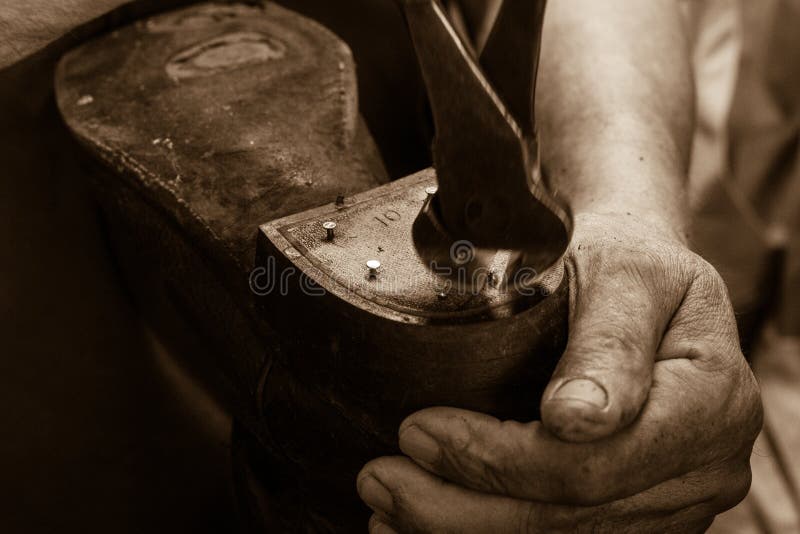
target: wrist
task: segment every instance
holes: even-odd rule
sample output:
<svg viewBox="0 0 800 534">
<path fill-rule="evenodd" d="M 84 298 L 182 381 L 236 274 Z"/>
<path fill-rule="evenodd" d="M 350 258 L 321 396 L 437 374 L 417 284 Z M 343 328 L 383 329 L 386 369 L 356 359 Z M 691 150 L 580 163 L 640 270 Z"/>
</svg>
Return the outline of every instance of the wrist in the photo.
<svg viewBox="0 0 800 534">
<path fill-rule="evenodd" d="M 686 245 L 689 220 L 687 195 L 685 191 L 685 172 L 672 159 L 629 146 L 624 147 L 616 146 L 589 155 L 585 158 L 572 158 L 569 166 L 550 176 L 552 183 L 577 219 L 584 215 L 596 215 L 646 226 L 658 234 Z"/>
<path fill-rule="evenodd" d="M 688 241 L 686 233 L 680 226 L 669 220 L 655 217 L 650 214 L 641 215 L 635 211 L 605 210 L 585 212 L 574 213 L 573 244 L 579 244 L 583 241 L 595 242 L 599 239 L 610 239 L 616 241 L 627 241 L 631 239 L 638 241 L 645 241 L 684 248 L 688 248 Z"/>
<path fill-rule="evenodd" d="M 580 220 L 594 216 L 615 221 L 619 224 L 624 224 L 632 226 L 640 226 L 646 231 L 652 232 L 655 236 L 679 242 L 685 246 L 688 241 L 688 216 L 685 201 L 677 202 L 666 201 L 657 197 L 643 193 L 639 195 L 621 194 L 616 196 L 603 194 L 592 197 L 577 205 L 573 205 L 573 211 L 576 227 Z"/>
<path fill-rule="evenodd" d="M 606 113 L 588 118 L 579 125 L 563 126 L 542 148 L 542 158 L 549 183 L 567 203 L 574 214 L 602 214 L 632 217 L 656 228 L 659 232 L 685 243 L 689 220 L 687 196 L 685 191 L 688 169 L 688 149 L 681 136 L 674 133 L 658 118 L 622 110 L 612 115 Z"/>
</svg>

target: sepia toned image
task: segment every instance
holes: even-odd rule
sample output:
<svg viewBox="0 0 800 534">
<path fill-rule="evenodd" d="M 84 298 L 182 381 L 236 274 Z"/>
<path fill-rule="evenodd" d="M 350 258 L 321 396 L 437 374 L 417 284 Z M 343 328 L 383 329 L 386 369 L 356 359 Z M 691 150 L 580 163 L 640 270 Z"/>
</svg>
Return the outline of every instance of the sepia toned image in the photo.
<svg viewBox="0 0 800 534">
<path fill-rule="evenodd" d="M 800 525 L 800 0 L 0 0 L 0 448 L 0 533 L 610 533 L 795 534 Z"/>
</svg>

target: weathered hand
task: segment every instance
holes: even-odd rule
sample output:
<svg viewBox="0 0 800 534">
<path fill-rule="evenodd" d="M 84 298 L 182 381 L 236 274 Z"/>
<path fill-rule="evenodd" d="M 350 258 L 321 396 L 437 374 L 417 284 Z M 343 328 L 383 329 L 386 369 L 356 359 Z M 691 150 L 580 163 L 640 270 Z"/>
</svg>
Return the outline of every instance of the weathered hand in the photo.
<svg viewBox="0 0 800 534">
<path fill-rule="evenodd" d="M 357 478 L 360 496 L 375 512 L 370 523 L 371 532 L 571 532 L 702 532 L 719 512 L 732 506 L 746 494 L 750 483 L 749 454 L 762 422 L 758 386 L 739 348 L 736 325 L 723 281 L 710 265 L 684 247 L 678 239 L 620 216 L 580 216 L 567 262 L 571 288 L 569 344 L 542 399 L 542 422 L 523 424 L 451 408 L 432 408 L 410 415 L 399 428 L 400 449 L 410 457 L 383 457 L 367 464 Z"/>
</svg>

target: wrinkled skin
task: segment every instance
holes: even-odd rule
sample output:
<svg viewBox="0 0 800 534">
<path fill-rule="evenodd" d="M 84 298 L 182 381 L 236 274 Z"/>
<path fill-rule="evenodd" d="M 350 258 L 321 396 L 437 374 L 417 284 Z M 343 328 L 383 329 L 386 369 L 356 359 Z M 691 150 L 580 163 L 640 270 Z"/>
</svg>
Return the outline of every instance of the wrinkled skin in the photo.
<svg viewBox="0 0 800 534">
<path fill-rule="evenodd" d="M 407 457 L 380 458 L 367 464 L 358 478 L 359 493 L 375 512 L 370 525 L 373 531 L 426 532 L 688 532 L 704 530 L 716 514 L 740 501 L 750 484 L 749 455 L 762 419 L 757 386 L 738 346 L 735 323 L 723 282 L 710 266 L 687 249 L 679 236 L 681 194 L 691 136 L 688 56 L 673 0 L 562 0 L 550 3 L 537 108 L 552 179 L 579 215 L 568 264 L 572 290 L 569 345 L 542 403 L 543 423 L 518 424 L 456 409 L 434 408 L 411 415 L 399 428 L 400 447 Z M 35 0 L 1 13 L 0 68 L 7 67 L 74 28 L 125 1 Z M 575 378 L 584 380 L 559 391 L 559 386 Z"/>
<path fill-rule="evenodd" d="M 432 408 L 410 415 L 399 428 L 400 447 L 408 457 L 379 458 L 367 464 L 358 476 L 358 491 L 374 513 L 370 525 L 371 532 L 560 532 L 703 532 L 717 514 L 742 500 L 750 485 L 749 458 L 762 416 L 758 385 L 739 347 L 735 320 L 723 281 L 709 264 L 686 248 L 679 239 L 626 215 L 583 215 L 576 222 L 576 231 L 567 262 L 571 285 L 570 334 L 567 349 L 542 399 L 542 422 L 523 424 L 451 408 Z M 577 378 L 579 382 L 557 394 L 558 387 Z"/>
</svg>

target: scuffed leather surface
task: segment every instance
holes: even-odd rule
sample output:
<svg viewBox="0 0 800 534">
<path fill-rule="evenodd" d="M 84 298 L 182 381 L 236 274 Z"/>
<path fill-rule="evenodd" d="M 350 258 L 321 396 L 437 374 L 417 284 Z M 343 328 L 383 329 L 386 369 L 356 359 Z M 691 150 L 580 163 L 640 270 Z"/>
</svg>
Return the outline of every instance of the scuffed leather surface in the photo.
<svg viewBox="0 0 800 534">
<path fill-rule="evenodd" d="M 155 202 L 166 207 L 181 224 L 195 229 L 194 235 L 214 255 L 224 249 L 241 271 L 252 267 L 253 241 L 259 223 L 333 200 L 337 195 L 364 190 L 386 179 L 379 156 L 357 113 L 355 70 L 348 47 L 320 26 L 270 2 L 262 7 L 205 4 L 142 21 L 95 40 L 66 55 L 59 66 L 56 85 L 59 106 L 69 127 L 85 145 Z M 225 36 L 244 32 L 261 35 L 285 46 L 283 57 L 253 62 L 185 78 L 170 77 L 166 66 L 188 50 Z"/>
<path fill-rule="evenodd" d="M 68 127 L 86 150 L 85 170 L 97 193 L 116 261 L 140 310 L 172 350 L 250 431 L 264 437 L 257 401 L 261 379 L 269 370 L 280 342 L 271 326 L 260 319 L 253 306 L 247 278 L 254 265 L 255 240 L 258 224 L 374 187 L 387 180 L 380 157 L 358 114 L 355 67 L 347 46 L 316 23 L 271 3 L 261 7 L 205 4 L 140 22 L 99 38 L 69 53 L 60 64 L 56 75 L 57 103 Z M 255 47 L 257 60 L 241 59 L 219 48 L 231 34 L 247 55 Z M 219 65 L 228 56 L 234 65 Z M 211 55 L 196 59 L 207 50 Z"/>
<path fill-rule="evenodd" d="M 439 334 L 445 339 L 460 340 L 455 331 L 422 333 L 385 325 L 376 329 L 366 317 L 341 330 L 342 354 L 311 330 L 331 316 L 320 302 L 293 298 L 271 302 L 267 311 L 255 311 L 247 277 L 253 268 L 257 225 L 378 186 L 387 179 L 377 152 L 357 113 L 355 67 L 346 45 L 318 25 L 271 3 L 263 7 L 203 5 L 137 23 L 91 42 L 67 55 L 59 66 L 56 84 L 59 107 L 67 124 L 90 156 L 86 171 L 99 195 L 116 260 L 142 313 L 174 351 L 228 407 L 256 443 L 257 474 L 272 490 L 287 531 L 297 527 L 348 532 L 365 521 L 366 510 L 355 495 L 354 472 L 367 458 L 395 449 L 394 430 L 402 415 L 382 412 L 380 394 L 363 409 L 340 389 L 350 391 L 406 372 L 412 390 L 420 379 L 410 371 L 408 354 L 378 374 L 354 357 L 335 374 L 328 369 L 349 354 L 363 358 L 382 350 L 384 362 L 427 342 L 456 368 L 461 360 L 458 352 L 432 343 Z M 527 370 L 543 382 L 552 370 L 545 365 Z M 494 325 L 485 322 L 473 338 L 490 339 Z M 480 360 L 467 373 L 488 374 Z M 334 317 L 347 318 L 351 308 L 344 304 Z M 563 340 L 559 334 L 544 342 L 559 347 Z M 524 337 L 509 334 L 508 339 L 521 343 Z M 516 321 L 517 332 L 531 325 Z M 318 335 L 337 328 L 331 324 Z"/>
</svg>

